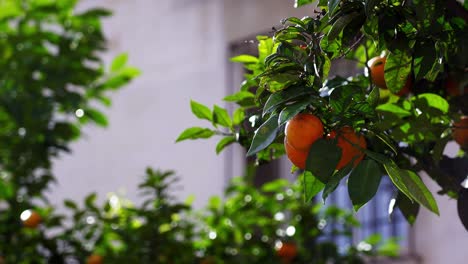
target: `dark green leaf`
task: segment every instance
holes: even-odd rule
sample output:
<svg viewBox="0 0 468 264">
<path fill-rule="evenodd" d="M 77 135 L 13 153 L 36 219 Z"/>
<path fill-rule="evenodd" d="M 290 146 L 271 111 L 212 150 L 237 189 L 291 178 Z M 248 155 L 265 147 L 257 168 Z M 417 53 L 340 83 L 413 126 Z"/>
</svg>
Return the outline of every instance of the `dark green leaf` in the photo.
<svg viewBox="0 0 468 264">
<path fill-rule="evenodd" d="M 334 23 L 332 27 L 328 33 L 328 40 L 331 41 L 332 41 L 339 36 L 339 35 L 348 24 L 355 18 L 359 16 L 359 13 L 355 12 L 348 14 L 342 16 Z"/>
<path fill-rule="evenodd" d="M 227 136 L 229 137 L 224 137 L 224 138 L 220 140 L 216 146 L 216 153 L 218 154 L 227 146 L 231 144 L 236 141 L 235 137 L 231 136 Z"/>
<path fill-rule="evenodd" d="M 64 203 L 65 206 L 70 209 L 75 210 L 78 208 L 75 202 L 71 200 L 65 200 Z"/>
<path fill-rule="evenodd" d="M 302 86 L 298 86 L 300 87 L 290 87 L 289 89 L 283 90 L 283 91 L 271 94 L 264 106 L 263 111 L 263 116 L 274 111 L 281 105 L 291 101 L 299 97 L 301 97 L 312 92 L 312 89 Z"/>
<path fill-rule="evenodd" d="M 226 109 L 220 107 L 216 105 L 215 104 L 213 111 L 213 116 L 212 120 L 213 124 L 218 124 L 225 127 L 232 128 L 232 122 L 230 117 Z"/>
<path fill-rule="evenodd" d="M 339 0 L 328 0 L 328 11 L 330 15 L 333 15 L 336 8 L 341 1 Z"/>
<path fill-rule="evenodd" d="M 395 50 L 394 52 L 390 53 L 387 57 L 385 65 L 384 74 L 385 82 L 389 90 L 393 93 L 398 93 L 403 87 L 410 76 L 411 70 L 411 65 L 412 59 L 411 55 L 406 52 L 401 50 Z"/>
<path fill-rule="evenodd" d="M 335 172 L 327 183 L 322 194 L 322 198 L 324 203 L 329 195 L 331 193 L 336 190 L 336 189 L 339 185 L 341 180 L 349 174 L 353 168 L 353 163 L 350 163 L 340 170 Z"/>
<path fill-rule="evenodd" d="M 304 171 L 300 177 L 302 184 L 305 202 L 307 203 L 311 201 L 311 199 L 315 196 L 325 187 L 324 183 L 323 183 L 319 180 L 309 171 Z"/>
<path fill-rule="evenodd" d="M 206 106 L 195 101 L 191 100 L 190 102 L 191 108 L 192 113 L 197 117 L 201 119 L 206 119 L 204 120 L 212 121 L 213 114 L 212 113 L 210 109 Z"/>
<path fill-rule="evenodd" d="M 417 203 L 411 202 L 404 194 L 400 193 L 399 193 L 396 200 L 395 206 L 397 206 L 401 212 L 408 222 L 408 223 L 412 225 L 415 221 L 419 211 L 420 205 Z"/>
<path fill-rule="evenodd" d="M 348 182 L 348 190 L 353 206 L 356 211 L 374 197 L 378 189 L 381 180 L 382 174 L 380 170 L 379 166 L 375 161 L 371 160 L 362 160 L 358 165 L 352 172 L 349 177 Z"/>
<path fill-rule="evenodd" d="M 412 198 L 425 207 L 439 216 L 439 210 L 436 202 L 432 194 L 428 189 L 420 178 L 417 174 L 409 170 L 400 170 L 400 173 L 402 176 L 403 181 L 412 197 Z"/>
<path fill-rule="evenodd" d="M 468 189 L 464 188 L 461 188 L 458 194 L 457 209 L 459 217 L 466 230 L 468 231 Z"/>
<path fill-rule="evenodd" d="M 333 173 L 342 155 L 341 150 L 335 143 L 329 140 L 319 139 L 312 145 L 307 158 L 306 163 L 306 170 L 310 171 L 317 178 L 324 183 L 327 183 L 330 177 Z"/>
<path fill-rule="evenodd" d="M 375 107 L 378 105 L 380 97 L 380 89 L 378 87 L 374 86 L 374 87 L 370 93 L 369 94 L 367 98 L 367 102 L 368 102 L 370 106 Z"/>
<path fill-rule="evenodd" d="M 178 142 L 189 139 L 209 138 L 215 134 L 214 131 L 211 130 L 207 128 L 196 127 L 192 127 L 183 131 L 176 140 L 176 142 Z"/>
<path fill-rule="evenodd" d="M 266 121 L 256 130 L 250 147 L 247 153 L 247 156 L 251 156 L 262 150 L 266 148 L 275 140 L 277 133 L 279 129 L 278 122 L 278 116 L 279 115 L 275 114 L 270 116 L 270 118 Z"/>
<path fill-rule="evenodd" d="M 296 103 L 289 105 L 288 105 L 280 112 L 279 119 L 278 121 L 280 126 L 287 122 L 288 121 L 293 117 L 306 108 L 311 102 L 310 100 L 303 100 L 305 101 L 300 101 Z"/>
</svg>

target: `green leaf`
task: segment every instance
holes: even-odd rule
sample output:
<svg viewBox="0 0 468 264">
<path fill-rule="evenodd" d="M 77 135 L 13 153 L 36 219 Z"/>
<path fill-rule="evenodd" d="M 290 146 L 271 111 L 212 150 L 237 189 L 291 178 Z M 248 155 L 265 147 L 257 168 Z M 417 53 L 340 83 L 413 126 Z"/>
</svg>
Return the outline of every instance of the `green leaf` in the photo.
<svg viewBox="0 0 468 264">
<path fill-rule="evenodd" d="M 242 123 L 245 118 L 245 113 L 244 108 L 236 108 L 238 109 L 234 110 L 233 117 L 233 125 L 238 125 Z"/>
<path fill-rule="evenodd" d="M 297 8 L 298 8 L 305 5 L 310 4 L 316 1 L 317 0 L 295 0 L 295 2 L 294 7 Z"/>
<path fill-rule="evenodd" d="M 378 105 L 380 97 L 380 88 L 379 88 L 375 86 L 374 87 L 367 97 L 367 101 L 372 107 L 376 107 Z"/>
<path fill-rule="evenodd" d="M 334 172 L 336 167 L 340 160 L 342 153 L 340 148 L 336 144 L 336 143 L 330 140 L 319 139 L 313 143 L 309 151 L 306 162 L 306 170 L 310 171 L 316 177 L 324 183 L 327 183 L 330 177 Z"/>
<path fill-rule="evenodd" d="M 74 201 L 70 200 L 65 200 L 64 203 L 65 207 L 70 208 L 68 209 L 76 210 L 78 208 L 76 203 Z"/>
<path fill-rule="evenodd" d="M 410 76 L 411 70 L 411 65 L 412 59 L 411 55 L 405 51 L 397 50 L 388 55 L 386 60 L 384 72 L 384 76 L 387 87 L 392 93 L 398 93 L 403 87 Z"/>
<path fill-rule="evenodd" d="M 333 25 L 329 32 L 328 33 L 328 41 L 332 41 L 339 36 L 339 35 L 348 24 L 355 18 L 359 16 L 359 13 L 355 12 L 352 12 L 352 13 L 341 16 Z"/>
<path fill-rule="evenodd" d="M 259 61 L 257 57 L 249 55 L 238 55 L 240 56 L 236 56 L 230 59 L 233 62 L 242 63 L 247 64 L 258 63 L 258 60 Z"/>
<path fill-rule="evenodd" d="M 387 112 L 394 114 L 400 118 L 402 118 L 407 117 L 412 115 L 410 111 L 406 110 L 399 106 L 393 103 L 384 103 L 386 104 L 382 104 L 376 107 L 376 110 L 380 111 Z"/>
<path fill-rule="evenodd" d="M 271 94 L 264 106 L 263 111 L 263 116 L 274 111 L 281 105 L 291 101 L 298 98 L 298 97 L 302 97 L 312 92 L 312 89 L 311 89 L 307 87 L 300 86 L 298 87 L 291 87 L 283 91 Z"/>
<path fill-rule="evenodd" d="M 15 191 L 12 184 L 8 181 L 0 177 L 0 200 L 7 199 L 11 198 L 14 194 L 14 190 Z"/>
<path fill-rule="evenodd" d="M 304 195 L 304 199 L 306 203 L 310 202 L 312 198 L 318 194 L 325 186 L 324 184 L 309 171 L 304 171 L 300 177 L 302 184 L 303 191 Z"/>
<path fill-rule="evenodd" d="M 330 194 L 339 186 L 341 180 L 349 174 L 353 168 L 353 163 L 350 163 L 340 170 L 335 172 L 330 178 L 330 179 L 326 184 L 324 190 L 322 194 L 322 198 L 324 203 L 329 195 Z"/>
<path fill-rule="evenodd" d="M 449 104 L 446 99 L 438 95 L 431 93 L 425 93 L 412 97 L 411 99 L 414 104 L 416 108 L 420 108 L 423 112 L 427 109 L 424 109 L 428 107 L 434 108 L 439 110 L 443 113 L 448 113 L 449 109 Z"/>
<path fill-rule="evenodd" d="M 85 204 L 87 208 L 91 208 L 95 207 L 95 203 L 97 198 L 97 194 L 96 193 L 92 193 L 88 195 L 85 199 Z"/>
<path fill-rule="evenodd" d="M 218 154 L 227 146 L 235 142 L 236 142 L 236 138 L 232 136 L 227 136 L 229 137 L 224 137 L 224 138 L 220 140 L 216 146 L 216 153 Z"/>
<path fill-rule="evenodd" d="M 413 198 L 411 194 L 403 180 L 403 176 L 400 169 L 397 165 L 393 160 L 389 160 L 382 164 L 383 165 L 389 177 L 396 187 L 412 201 L 413 201 Z"/>
<path fill-rule="evenodd" d="M 261 77 L 260 85 L 266 87 L 267 90 L 273 93 L 283 90 L 298 82 L 300 80 L 298 74 L 284 73 L 277 73 L 277 74 L 266 76 Z"/>
<path fill-rule="evenodd" d="M 190 102 L 191 108 L 192 113 L 198 118 L 200 119 L 204 119 L 209 121 L 213 121 L 212 120 L 213 115 L 210 109 L 206 106 L 195 101 L 191 100 Z"/>
<path fill-rule="evenodd" d="M 213 115 L 212 120 L 213 124 L 218 124 L 225 127 L 232 128 L 232 122 L 228 113 L 227 110 L 216 105 L 215 104 L 213 111 Z"/>
<path fill-rule="evenodd" d="M 266 183 L 261 186 L 261 190 L 264 192 L 272 192 L 277 193 L 283 191 L 286 187 L 290 185 L 289 181 L 285 179 L 279 179 L 269 182 Z"/>
<path fill-rule="evenodd" d="M 215 132 L 207 128 L 196 127 L 192 127 L 183 131 L 176 140 L 176 142 L 178 142 L 189 139 L 209 138 L 215 134 Z"/>
<path fill-rule="evenodd" d="M 247 156 L 251 156 L 264 149 L 268 147 L 275 139 L 279 129 L 278 122 L 278 116 L 279 115 L 275 114 L 270 116 L 270 118 L 266 121 L 256 130 L 250 147 L 247 153 Z"/>
<path fill-rule="evenodd" d="M 418 81 L 423 78 L 430 77 L 429 80 L 432 81 L 431 70 L 436 66 L 433 64 L 438 64 L 438 59 L 437 52 L 435 47 L 435 43 L 427 40 L 426 42 L 418 42 L 415 47 L 414 52 L 414 69 L 415 77 Z"/>
<path fill-rule="evenodd" d="M 328 0 L 328 11 L 331 17 L 331 14 L 332 16 L 336 8 L 341 1 L 342 0 Z"/>
<path fill-rule="evenodd" d="M 124 67 L 128 60 L 128 54 L 126 53 L 122 53 L 115 57 L 111 64 L 110 69 L 113 72 L 119 71 L 120 70 Z"/>
<path fill-rule="evenodd" d="M 439 210 L 436 202 L 432 194 L 425 185 L 418 175 L 412 171 L 408 170 L 400 170 L 402 177 L 403 181 L 412 197 L 412 198 L 425 207 L 439 216 Z"/>
<path fill-rule="evenodd" d="M 105 115 L 101 112 L 95 109 L 88 108 L 84 110 L 85 117 L 86 116 L 97 124 L 101 126 L 105 127 L 108 125 L 108 121 Z"/>
<path fill-rule="evenodd" d="M 414 203 L 409 200 L 404 194 L 400 193 L 399 193 L 396 200 L 395 206 L 397 206 L 401 212 L 408 222 L 409 224 L 413 225 L 417 217 L 419 210 L 420 206 L 418 203 Z"/>
<path fill-rule="evenodd" d="M 246 91 L 239 91 L 239 92 L 229 95 L 223 98 L 224 101 L 240 103 L 238 104 L 242 105 L 246 104 L 250 105 L 254 104 L 255 93 L 254 95 L 253 93 Z"/>
<path fill-rule="evenodd" d="M 311 102 L 311 100 L 303 100 L 305 101 L 300 101 L 296 103 L 286 106 L 280 113 L 278 122 L 280 126 L 287 122 L 288 121 L 293 117 L 306 108 Z"/>
<path fill-rule="evenodd" d="M 352 172 L 349 177 L 348 182 L 348 191 L 355 210 L 356 211 L 374 197 L 378 189 L 381 180 L 382 174 L 380 170 L 379 165 L 373 160 L 362 160 L 358 165 Z"/>
</svg>

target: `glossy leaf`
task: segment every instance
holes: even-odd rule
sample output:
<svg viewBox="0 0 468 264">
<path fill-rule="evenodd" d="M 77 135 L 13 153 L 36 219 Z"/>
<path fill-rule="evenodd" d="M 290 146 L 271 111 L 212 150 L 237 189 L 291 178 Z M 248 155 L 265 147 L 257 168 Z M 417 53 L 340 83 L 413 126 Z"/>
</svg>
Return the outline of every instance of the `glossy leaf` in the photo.
<svg viewBox="0 0 468 264">
<path fill-rule="evenodd" d="M 299 87 L 291 87 L 288 89 L 284 90 L 280 92 L 271 94 L 264 106 L 263 111 L 263 115 L 265 115 L 274 111 L 281 105 L 291 101 L 297 98 L 311 93 L 312 91 L 310 88 L 301 86 Z"/>
<path fill-rule="evenodd" d="M 417 203 L 411 202 L 404 194 L 400 193 L 399 193 L 396 200 L 395 207 L 396 205 L 410 225 L 413 225 L 419 212 L 420 205 Z"/>
<path fill-rule="evenodd" d="M 236 142 L 236 138 L 232 136 L 227 136 L 229 137 L 224 137 L 224 138 L 220 140 L 216 146 L 216 153 L 219 154 L 224 148 L 233 143 Z"/>
<path fill-rule="evenodd" d="M 188 128 L 182 132 L 176 140 L 176 142 L 178 142 L 189 139 L 209 138 L 215 134 L 215 132 L 207 128 L 195 127 L 190 127 L 192 128 Z"/>
<path fill-rule="evenodd" d="M 374 197 L 378 189 L 381 180 L 382 174 L 379 165 L 373 160 L 362 160 L 358 165 L 351 173 L 348 180 L 348 190 L 353 206 L 356 211 L 365 204 L 373 197 Z"/>
<path fill-rule="evenodd" d="M 336 190 L 336 189 L 339 185 L 342 179 L 346 177 L 351 171 L 353 168 L 352 162 L 340 170 L 335 172 L 331 177 L 329 181 L 326 184 L 322 194 L 322 198 L 324 203 L 330 194 Z"/>
<path fill-rule="evenodd" d="M 192 113 L 197 117 L 201 119 L 206 119 L 204 120 L 212 121 L 212 117 L 213 115 L 210 109 L 206 106 L 195 101 L 191 100 L 190 104 Z"/>
<path fill-rule="evenodd" d="M 226 109 L 220 107 L 216 105 L 215 104 L 213 111 L 213 115 L 212 120 L 213 124 L 218 124 L 225 127 L 231 128 L 232 126 L 232 121 Z"/>
<path fill-rule="evenodd" d="M 385 65 L 384 74 L 385 82 L 389 90 L 394 93 L 398 93 L 403 87 L 410 76 L 411 70 L 411 65 L 412 59 L 411 55 L 404 51 L 400 50 L 396 50 L 388 55 L 386 61 Z"/>
<path fill-rule="evenodd" d="M 268 147 L 275 139 L 279 129 L 278 124 L 278 115 L 271 115 L 269 119 L 262 124 L 255 132 L 251 145 L 247 153 L 247 156 L 251 156 L 264 149 Z"/>
<path fill-rule="evenodd" d="M 258 63 L 258 61 L 259 61 L 257 57 L 249 55 L 240 55 L 235 57 L 234 57 L 230 59 L 233 63 L 234 62 L 247 64 L 254 63 Z"/>
<path fill-rule="evenodd" d="M 324 183 L 327 183 L 329 179 L 332 175 L 341 157 L 341 150 L 336 144 L 329 140 L 320 139 L 313 143 L 308 154 L 306 162 L 306 170 L 310 171 L 317 178 Z"/>
<path fill-rule="evenodd" d="M 316 196 L 325 186 L 325 184 L 323 183 L 317 178 L 309 171 L 305 171 L 300 175 L 304 195 L 304 199 L 306 203 L 310 202 L 314 196 Z"/>
</svg>

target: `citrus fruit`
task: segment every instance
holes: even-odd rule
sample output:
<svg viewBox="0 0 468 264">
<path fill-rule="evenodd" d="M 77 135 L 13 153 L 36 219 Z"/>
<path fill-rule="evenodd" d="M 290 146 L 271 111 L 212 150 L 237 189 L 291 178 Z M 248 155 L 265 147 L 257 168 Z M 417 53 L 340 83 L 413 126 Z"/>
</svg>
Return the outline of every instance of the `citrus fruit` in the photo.
<svg viewBox="0 0 468 264">
<path fill-rule="evenodd" d="M 287 259 L 292 259 L 296 257 L 298 252 L 297 246 L 295 244 L 291 243 L 283 242 L 279 248 L 277 249 L 277 253 L 280 258 Z"/>
<path fill-rule="evenodd" d="M 337 132 L 335 131 L 330 132 L 327 136 L 328 139 L 336 139 L 338 147 L 340 147 L 342 153 L 341 158 L 336 168 L 338 170 L 344 167 L 354 159 L 353 166 L 356 167 L 363 158 L 365 154 L 363 153 L 361 149 L 367 149 L 367 144 L 364 136 L 356 134 L 354 130 L 350 126 L 346 126 L 342 128 Z"/>
<path fill-rule="evenodd" d="M 305 169 L 306 160 L 308 155 L 308 151 L 304 151 L 298 150 L 290 145 L 285 137 L 284 142 L 284 143 L 286 154 L 290 161 L 297 167 L 301 169 Z"/>
<path fill-rule="evenodd" d="M 377 86 L 384 89 L 388 89 L 387 88 L 384 77 L 384 70 L 386 59 L 387 58 L 378 56 L 373 58 L 368 61 L 368 66 L 370 69 L 370 73 L 372 82 Z"/>
<path fill-rule="evenodd" d="M 41 223 L 42 219 L 42 218 L 36 211 L 27 209 L 29 210 L 27 210 L 23 211 L 20 216 L 20 220 L 21 219 L 24 226 L 28 228 L 37 228 L 37 226 Z"/>
<path fill-rule="evenodd" d="M 297 150 L 307 151 L 314 142 L 318 139 L 322 137 L 324 132 L 323 125 L 320 119 L 314 115 L 309 113 L 300 113 L 295 116 L 289 121 L 287 123 L 285 129 L 285 135 L 290 146 L 291 146 Z"/>
<path fill-rule="evenodd" d="M 102 264 L 103 262 L 103 257 L 99 255 L 95 254 L 93 254 L 89 256 L 88 257 L 86 260 L 86 264 Z"/>
<path fill-rule="evenodd" d="M 468 116 L 462 116 L 460 120 L 454 123 L 453 126 L 452 134 L 453 138 L 461 147 L 465 149 L 468 148 Z"/>
</svg>

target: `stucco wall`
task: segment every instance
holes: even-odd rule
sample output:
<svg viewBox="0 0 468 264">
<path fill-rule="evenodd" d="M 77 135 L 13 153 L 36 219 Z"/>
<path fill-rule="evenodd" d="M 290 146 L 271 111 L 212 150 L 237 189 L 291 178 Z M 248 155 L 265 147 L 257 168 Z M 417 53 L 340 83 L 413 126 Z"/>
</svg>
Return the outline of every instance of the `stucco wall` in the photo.
<svg viewBox="0 0 468 264">
<path fill-rule="evenodd" d="M 85 137 L 72 146 L 73 155 L 64 155 L 55 165 L 55 172 L 60 183 L 53 188 L 51 196 L 54 201 L 58 201 L 65 197 L 80 199 L 88 192 L 96 191 L 103 196 L 109 192 L 124 190 L 131 199 L 137 199 L 136 185 L 142 178 L 146 166 L 164 169 L 174 169 L 181 178 L 180 186 L 184 188 L 178 191 L 181 200 L 193 193 L 196 197 L 195 206 L 204 205 L 209 195 L 221 193 L 224 182 L 224 170 L 223 155 L 216 156 L 215 150 L 216 139 L 174 143 L 177 135 L 189 126 L 211 126 L 206 122 L 199 121 L 191 114 L 189 100 L 193 99 L 208 105 L 220 102 L 225 93 L 225 49 L 222 23 L 222 1 L 195 1 L 151 0 L 143 1 L 105 0 L 98 3 L 113 10 L 114 16 L 106 20 L 104 30 L 110 42 L 110 49 L 106 55 L 107 60 L 121 52 L 128 52 L 131 64 L 141 68 L 142 74 L 131 85 L 112 95 L 113 104 L 111 108 L 104 111 L 108 116 L 110 125 L 107 129 L 89 127 L 85 129 Z M 97 5 L 97 1 L 82 1 L 82 7 Z"/>
</svg>

